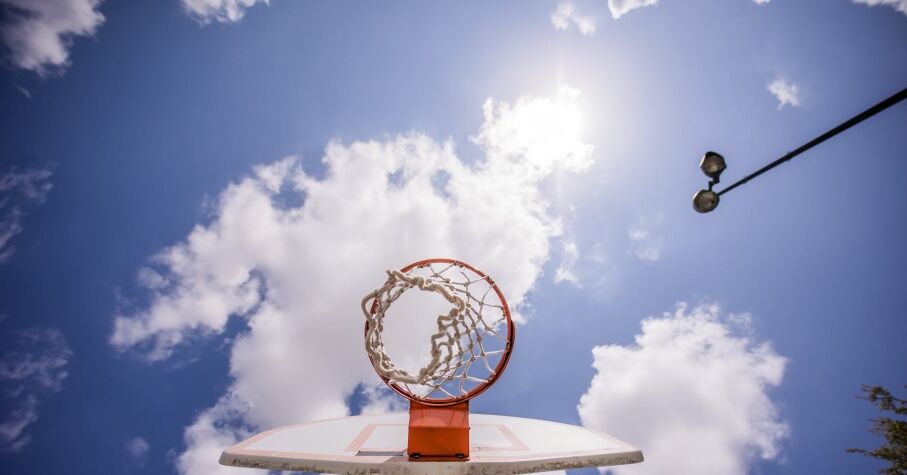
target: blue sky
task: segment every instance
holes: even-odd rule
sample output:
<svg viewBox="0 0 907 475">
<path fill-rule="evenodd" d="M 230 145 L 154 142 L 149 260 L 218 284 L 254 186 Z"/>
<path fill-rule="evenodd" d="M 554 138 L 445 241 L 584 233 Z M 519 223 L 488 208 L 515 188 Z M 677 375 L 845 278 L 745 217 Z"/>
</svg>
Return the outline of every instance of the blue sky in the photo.
<svg viewBox="0 0 907 475">
<path fill-rule="evenodd" d="M 464 2 L 168 1 L 1 0 L 4 54 L 0 93 L 0 463 L 2 473 L 231 473 L 215 464 L 220 450 L 252 431 L 334 415 L 392 409 L 398 403 L 377 384 L 362 347 L 359 299 L 381 283 L 384 270 L 437 254 L 460 258 L 488 272 L 501 284 L 521 319 L 513 359 L 500 382 L 474 402 L 473 411 L 558 420 L 604 430 L 641 447 L 648 461 L 617 473 L 735 474 L 872 473 L 882 465 L 843 450 L 880 444 L 867 430 L 875 411 L 858 397 L 861 384 L 881 384 L 901 392 L 907 375 L 907 249 L 906 105 L 901 104 L 727 195 L 711 215 L 695 214 L 689 198 L 707 182 L 697 168 L 702 152 L 716 149 L 729 160 L 723 182 L 730 183 L 907 85 L 907 4 L 903 1 L 610 0 Z"/>
</svg>

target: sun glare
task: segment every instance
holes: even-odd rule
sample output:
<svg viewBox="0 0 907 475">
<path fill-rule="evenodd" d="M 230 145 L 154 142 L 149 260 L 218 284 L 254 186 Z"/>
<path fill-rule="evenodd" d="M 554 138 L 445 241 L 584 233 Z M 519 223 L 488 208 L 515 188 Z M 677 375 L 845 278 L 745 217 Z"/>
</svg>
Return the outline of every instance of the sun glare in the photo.
<svg viewBox="0 0 907 475">
<path fill-rule="evenodd" d="M 511 154 L 514 160 L 524 160 L 541 174 L 545 175 L 554 167 L 558 165 L 572 171 L 583 171 L 591 164 L 591 155 L 592 147 L 581 140 L 583 121 L 580 105 L 581 94 L 579 90 L 563 85 L 554 98 L 522 98 L 511 106 L 490 101 L 485 104 L 486 120 L 496 116 L 495 130 L 483 129 L 479 136 L 480 140 L 490 145 L 492 149 Z"/>
<path fill-rule="evenodd" d="M 568 151 L 576 144 L 581 124 L 580 111 L 571 97 L 563 97 L 562 93 L 555 101 L 539 101 L 522 115 L 519 126 L 529 147 L 544 155 L 553 156 L 561 155 Z"/>
</svg>

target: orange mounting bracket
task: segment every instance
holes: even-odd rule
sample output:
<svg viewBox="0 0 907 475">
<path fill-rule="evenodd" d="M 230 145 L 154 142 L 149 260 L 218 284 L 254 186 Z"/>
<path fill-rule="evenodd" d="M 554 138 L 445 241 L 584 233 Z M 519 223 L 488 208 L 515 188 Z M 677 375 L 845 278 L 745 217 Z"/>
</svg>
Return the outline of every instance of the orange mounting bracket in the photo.
<svg viewBox="0 0 907 475">
<path fill-rule="evenodd" d="M 411 461 L 464 461 L 469 459 L 469 416 L 468 401 L 446 406 L 431 406 L 419 403 L 411 400 L 407 452 Z"/>
</svg>

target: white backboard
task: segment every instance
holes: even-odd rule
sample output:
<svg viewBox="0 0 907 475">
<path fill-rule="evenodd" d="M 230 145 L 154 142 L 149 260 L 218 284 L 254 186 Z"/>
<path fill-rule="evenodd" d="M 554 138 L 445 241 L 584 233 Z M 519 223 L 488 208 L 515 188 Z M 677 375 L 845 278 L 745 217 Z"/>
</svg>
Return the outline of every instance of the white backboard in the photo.
<svg viewBox="0 0 907 475">
<path fill-rule="evenodd" d="M 344 474 L 455 475 L 503 473 L 532 473 L 586 467 L 595 467 L 638 463 L 644 459 L 640 450 L 618 439 L 580 427 L 540 420 L 494 415 L 470 414 L 470 460 L 460 462 L 410 462 L 406 454 L 409 415 L 405 413 L 375 416 L 354 416 L 283 427 L 264 432 L 225 450 L 219 461 L 223 465 L 281 470 Z"/>
</svg>

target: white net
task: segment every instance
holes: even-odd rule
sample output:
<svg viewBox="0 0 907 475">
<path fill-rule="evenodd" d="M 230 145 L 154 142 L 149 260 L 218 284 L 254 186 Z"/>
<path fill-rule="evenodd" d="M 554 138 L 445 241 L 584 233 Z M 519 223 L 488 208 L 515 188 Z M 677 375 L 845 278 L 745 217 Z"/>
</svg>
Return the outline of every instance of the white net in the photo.
<svg viewBox="0 0 907 475">
<path fill-rule="evenodd" d="M 384 285 L 365 296 L 361 305 L 368 324 L 365 347 L 378 373 L 417 400 L 463 399 L 469 396 L 474 389 L 491 383 L 503 368 L 510 349 L 512 327 L 506 307 L 490 278 L 477 273 L 461 263 L 444 261 L 436 262 L 430 261 L 405 273 L 398 270 L 387 270 L 388 280 Z M 385 318 L 391 305 L 410 289 L 437 293 L 451 304 L 450 310 L 437 316 L 437 330 L 431 337 L 430 361 L 415 374 L 396 366 L 387 353 L 382 336 Z"/>
</svg>

